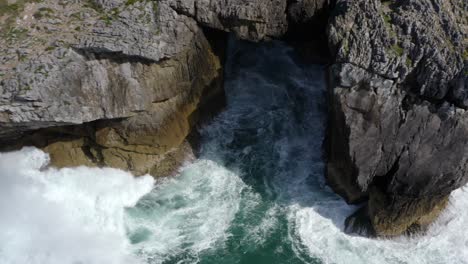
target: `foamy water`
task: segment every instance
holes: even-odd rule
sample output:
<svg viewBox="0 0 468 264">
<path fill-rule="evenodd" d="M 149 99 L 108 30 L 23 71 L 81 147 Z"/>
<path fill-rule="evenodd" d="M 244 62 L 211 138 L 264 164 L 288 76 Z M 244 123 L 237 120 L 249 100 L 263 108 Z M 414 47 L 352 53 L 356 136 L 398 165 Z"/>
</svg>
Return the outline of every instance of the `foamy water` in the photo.
<svg viewBox="0 0 468 264">
<path fill-rule="evenodd" d="M 133 206 L 141 197 L 152 189 L 153 179 L 149 176 L 136 179 L 128 173 L 112 169 L 77 168 L 73 169 L 42 169 L 49 163 L 48 155 L 39 150 L 31 148 L 25 148 L 18 152 L 0 154 L 0 263 L 10 264 L 40 264 L 87 263 L 91 264 L 114 263 L 138 263 L 129 249 L 129 244 L 125 234 L 123 221 L 124 207 Z"/>
<path fill-rule="evenodd" d="M 442 215 L 430 228 L 427 234 L 410 237 L 401 237 L 393 239 L 371 239 L 346 235 L 343 231 L 343 222 L 346 216 L 351 212 L 349 207 L 342 200 L 319 203 L 310 208 L 301 208 L 293 212 L 293 217 L 297 227 L 296 234 L 307 247 L 311 254 L 318 257 L 325 263 L 344 263 L 348 264 L 361 263 L 423 264 L 444 263 L 468 263 L 468 233 L 466 226 L 468 219 L 468 187 L 453 192 L 449 206 Z"/>
<path fill-rule="evenodd" d="M 0 264 L 64 264 L 129 263 L 152 264 L 169 263 L 258 264 L 332 263 L 341 264 L 367 263 L 376 264 L 468 264 L 468 232 L 465 226 L 468 221 L 468 192 L 466 188 L 454 192 L 449 206 L 440 219 L 422 236 L 380 240 L 346 235 L 343 231 L 344 219 L 357 208 L 348 205 L 325 185 L 323 174 L 322 145 L 325 131 L 326 111 L 326 95 L 323 66 L 302 64 L 292 49 L 279 42 L 261 45 L 234 42 L 230 45 L 225 83 L 228 106 L 211 124 L 201 129 L 202 149 L 199 159 L 183 167 L 177 177 L 154 180 L 150 176 L 135 178 L 127 173 L 114 169 L 78 168 L 58 170 L 44 167 L 48 164 L 48 156 L 38 149 L 27 148 L 17 152 L 0 154 Z"/>
<path fill-rule="evenodd" d="M 238 210 L 242 191 L 246 186 L 236 174 L 210 160 L 199 160 L 184 168 L 178 177 L 171 179 L 166 179 L 158 184 L 153 192 L 143 198 L 136 207 L 128 210 L 127 225 L 129 236 L 133 243 L 136 254 L 150 263 L 161 263 L 182 257 L 195 261 L 199 253 L 216 246 L 224 241 L 228 235 L 227 231 Z"/>
</svg>

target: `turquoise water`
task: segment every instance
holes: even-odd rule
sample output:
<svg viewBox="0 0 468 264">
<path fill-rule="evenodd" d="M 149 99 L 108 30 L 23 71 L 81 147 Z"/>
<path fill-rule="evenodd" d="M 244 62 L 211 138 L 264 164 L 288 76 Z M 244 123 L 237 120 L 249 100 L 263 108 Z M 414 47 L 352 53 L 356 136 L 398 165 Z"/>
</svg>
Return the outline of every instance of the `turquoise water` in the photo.
<svg viewBox="0 0 468 264">
<path fill-rule="evenodd" d="M 323 191 L 323 173 L 324 167 L 321 150 L 325 127 L 325 101 L 324 66 L 307 65 L 300 62 L 293 50 L 278 42 L 259 46 L 246 43 L 231 42 L 226 75 L 227 108 L 213 122 L 202 129 L 202 151 L 198 161 L 184 169 L 178 178 L 162 184 L 152 193 L 143 198 L 136 207 L 128 211 L 131 218 L 158 226 L 171 230 L 163 241 L 148 230 L 143 231 L 138 224 L 131 224 L 129 234 L 142 255 L 147 257 L 149 263 L 257 263 L 321 263 L 304 252 L 303 246 L 297 243 L 294 225 L 289 216 L 294 205 L 305 206 L 315 199 L 309 195 L 314 190 L 331 199 L 339 199 Z M 174 248 L 168 250 L 163 243 L 167 242 L 176 244 Z M 167 217 L 168 223 L 161 220 Z"/>
<path fill-rule="evenodd" d="M 229 48 L 225 87 L 227 98 L 227 107 L 212 123 L 201 129 L 202 139 L 202 151 L 198 160 L 182 169 L 178 177 L 159 183 L 154 191 L 140 200 L 136 207 L 128 210 L 128 234 L 138 255 L 147 263 L 240 263 L 244 264 L 329 263 L 468 263 L 466 231 L 459 237 L 448 236 L 441 238 L 438 228 L 431 229 L 427 238 L 398 238 L 392 241 L 374 240 L 346 235 L 343 231 L 343 220 L 356 208 L 349 206 L 329 189 L 324 182 L 324 164 L 322 156 L 322 146 L 326 124 L 326 103 L 325 66 L 305 64 L 292 48 L 281 42 L 275 42 L 259 45 L 231 40 Z M 457 249 L 447 250 L 448 245 L 456 245 Z"/>
<path fill-rule="evenodd" d="M 344 219 L 357 208 L 349 206 L 325 185 L 323 173 L 322 144 L 325 131 L 326 113 L 325 66 L 304 64 L 292 48 L 283 43 L 252 44 L 230 40 L 225 85 L 228 106 L 212 122 L 201 129 L 201 154 L 196 160 L 182 167 L 176 177 L 155 180 L 149 176 L 135 178 L 128 173 L 119 170 L 80 167 L 59 170 L 46 167 L 49 161 L 47 154 L 33 148 L 26 148 L 16 152 L 0 153 L 0 264 L 186 264 L 190 263 L 243 264 L 335 263 L 340 264 L 468 264 L 468 188 L 453 192 L 449 208 L 424 236 L 402 237 L 388 240 L 349 236 L 343 232 Z"/>
</svg>

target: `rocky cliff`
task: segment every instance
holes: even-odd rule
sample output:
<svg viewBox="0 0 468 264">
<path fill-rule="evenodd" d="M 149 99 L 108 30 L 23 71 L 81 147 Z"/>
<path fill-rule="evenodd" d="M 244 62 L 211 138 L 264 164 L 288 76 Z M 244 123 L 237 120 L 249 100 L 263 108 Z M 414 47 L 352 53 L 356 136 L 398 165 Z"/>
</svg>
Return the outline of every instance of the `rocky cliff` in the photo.
<svg viewBox="0 0 468 264">
<path fill-rule="evenodd" d="M 328 176 L 329 183 L 350 202 L 369 201 L 367 207 L 360 212 L 368 215 L 373 230 L 368 230 L 379 235 L 397 235 L 407 230 L 424 226 L 432 220 L 446 203 L 446 199 L 451 191 L 465 184 L 468 180 L 468 119 L 466 97 L 468 91 L 467 72 L 468 68 L 467 53 L 467 6 L 465 1 L 435 1 L 423 0 L 393 1 L 337 1 L 330 17 L 328 32 L 330 50 L 335 58 L 330 70 L 330 130 Z M 348 227 L 353 230 L 359 216 L 355 215 L 348 219 Z"/>
<path fill-rule="evenodd" d="M 451 191 L 465 184 L 468 179 L 468 119 L 467 4 L 462 0 L 416 0 L 394 1 L 368 0 L 256 0 L 40 0 L 0 0 L 0 143 L 3 149 L 16 148 L 25 145 L 35 145 L 49 152 L 55 166 L 97 165 L 117 167 L 141 174 L 168 175 L 191 155 L 193 142 L 190 135 L 202 112 L 212 112 L 223 103 L 222 74 L 224 35 L 217 31 L 232 32 L 241 38 L 259 42 L 283 37 L 306 41 L 302 46 L 312 50 L 326 45 L 330 52 L 329 83 L 330 120 L 327 147 L 328 159 L 327 180 L 334 189 L 351 203 L 366 202 L 365 206 L 347 219 L 347 227 L 352 233 L 365 227 L 365 233 L 390 236 L 427 226 L 444 207 Z M 312 45 L 310 39 L 321 43 Z"/>
<path fill-rule="evenodd" d="M 194 20 L 176 12 L 165 3 L 152 1 L 18 1 L 5 7 L 9 11 L 2 14 L 1 61 L 0 135 L 4 146 L 32 144 L 43 148 L 51 154 L 53 164 L 57 166 L 102 165 L 131 170 L 138 174 L 151 173 L 156 175 L 169 173 L 191 150 L 186 138 L 197 119 L 197 112 L 210 100 L 223 100 L 221 58 L 222 50 L 215 54 L 214 47 L 206 38 L 204 33 Z"/>
<path fill-rule="evenodd" d="M 2 149 L 16 148 L 25 145 L 33 145 L 43 148 L 51 154 L 53 164 L 57 166 L 104 165 L 131 170 L 136 173 L 166 174 L 177 166 L 192 150 L 187 138 L 199 118 L 200 112 L 222 106 L 224 100 L 222 85 L 223 36 L 207 39 L 204 27 L 236 33 L 239 37 L 257 41 L 280 37 L 287 31 L 286 1 L 279 0 L 271 2 L 255 1 L 99 0 L 1 0 L 0 5 L 1 34 L 0 45 L 0 137 Z"/>
</svg>

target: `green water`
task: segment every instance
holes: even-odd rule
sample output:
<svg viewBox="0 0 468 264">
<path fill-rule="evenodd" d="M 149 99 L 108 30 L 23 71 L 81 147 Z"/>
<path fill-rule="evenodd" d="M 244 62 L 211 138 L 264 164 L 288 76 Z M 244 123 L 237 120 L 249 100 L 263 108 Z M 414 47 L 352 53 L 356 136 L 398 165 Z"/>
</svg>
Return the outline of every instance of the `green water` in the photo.
<svg viewBox="0 0 468 264">
<path fill-rule="evenodd" d="M 424 238 L 399 238 L 391 241 L 349 236 L 342 231 L 345 217 L 355 210 L 332 192 L 325 184 L 323 174 L 322 144 L 326 125 L 326 95 L 324 77 L 325 66 L 304 64 L 293 49 L 283 43 L 275 42 L 260 45 L 231 41 L 229 49 L 225 86 L 227 97 L 227 107 L 212 123 L 201 129 L 202 141 L 201 154 L 196 161 L 185 166 L 177 177 L 159 181 L 152 192 L 141 199 L 136 207 L 127 210 L 126 220 L 127 236 L 131 239 L 133 252 L 146 263 L 260 264 L 313 263 L 468 263 L 468 245 L 466 232 L 460 236 L 450 231 L 441 237 L 441 228 L 435 228 Z M 458 250 L 451 251 L 447 248 L 454 243 L 459 246 Z M 456 230 L 460 223 L 452 222 L 452 230 Z"/>
<path fill-rule="evenodd" d="M 203 146 L 199 161 L 187 167 L 174 182 L 161 184 L 170 188 L 170 193 L 163 187 L 144 198 L 135 209 L 131 209 L 129 213 L 138 219 L 146 217 L 146 221 L 170 215 L 175 224 L 172 228 L 176 234 L 180 241 L 171 249 L 162 249 L 159 253 L 151 247 L 151 231 L 136 228 L 129 235 L 135 245 L 142 245 L 139 252 L 151 263 L 321 263 L 306 253 L 296 237 L 294 227 L 288 217 L 292 205 L 306 201 L 300 192 L 309 193 L 312 186 L 322 184 L 323 163 L 321 157 L 321 147 L 325 125 L 325 108 L 324 67 L 317 65 L 307 65 L 300 62 L 293 50 L 280 43 L 275 43 L 257 46 L 246 43 L 232 42 L 226 76 L 227 109 L 210 124 L 201 130 Z M 193 237 L 200 238 L 199 228 L 203 224 L 192 217 L 198 214 L 202 217 L 213 218 L 205 221 L 212 222 L 222 221 L 221 225 L 214 224 L 208 227 L 222 230 L 211 230 L 215 235 L 201 251 Z M 224 216 L 202 212 L 212 206 L 224 206 L 228 204 L 236 209 L 219 212 Z M 201 161 L 209 160 L 221 165 L 222 169 L 216 166 L 202 175 L 198 172 L 206 167 Z M 227 177 L 221 173 L 237 179 L 234 183 L 221 181 L 212 185 L 213 177 Z M 203 196 L 216 196 L 216 202 Z M 157 223 L 163 228 L 168 223 Z M 224 190 L 221 194 L 213 188 Z M 225 216 L 232 213 L 227 220 Z"/>
</svg>

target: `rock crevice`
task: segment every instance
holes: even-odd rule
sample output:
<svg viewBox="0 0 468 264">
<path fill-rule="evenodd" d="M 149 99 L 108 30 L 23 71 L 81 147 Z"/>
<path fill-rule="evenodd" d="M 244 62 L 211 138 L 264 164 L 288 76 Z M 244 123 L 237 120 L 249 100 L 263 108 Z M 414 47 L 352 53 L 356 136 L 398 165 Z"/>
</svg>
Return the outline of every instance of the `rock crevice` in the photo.
<svg viewBox="0 0 468 264">
<path fill-rule="evenodd" d="M 3 149 L 28 145 L 35 145 L 47 150 L 56 166 L 95 165 L 122 168 L 140 174 L 166 175 L 194 150 L 189 142 L 193 129 L 204 115 L 223 105 L 223 49 L 226 44 L 226 34 L 219 32 L 232 32 L 240 38 L 252 41 L 264 41 L 277 38 L 301 42 L 300 47 L 304 54 L 317 50 L 332 57 L 329 69 L 329 113 L 327 182 L 350 203 L 368 202 L 363 208 L 348 218 L 349 230 L 363 230 L 362 226 L 368 226 L 368 234 L 391 236 L 426 227 L 442 210 L 451 192 L 468 182 L 468 51 L 468 7 L 463 0 L 410 0 L 400 1 L 378 0 L 214 0 L 210 1 L 200 0 L 44 0 L 39 1 L 23 1 L 14 12 L 0 14 L 0 138 Z"/>
</svg>

